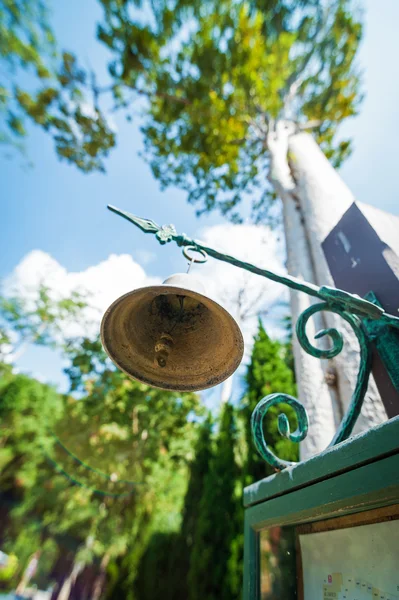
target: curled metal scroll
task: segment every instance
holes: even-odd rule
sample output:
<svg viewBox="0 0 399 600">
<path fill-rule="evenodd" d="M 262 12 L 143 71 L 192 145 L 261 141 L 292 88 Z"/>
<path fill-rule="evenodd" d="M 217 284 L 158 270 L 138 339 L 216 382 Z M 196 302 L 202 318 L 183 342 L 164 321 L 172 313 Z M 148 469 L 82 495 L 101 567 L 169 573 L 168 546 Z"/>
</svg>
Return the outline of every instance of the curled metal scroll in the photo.
<svg viewBox="0 0 399 600">
<path fill-rule="evenodd" d="M 295 398 L 289 395 L 281 393 L 275 393 L 264 397 L 257 405 L 251 416 L 251 427 L 253 439 L 256 447 L 261 456 L 272 466 L 280 470 L 296 463 L 281 459 L 275 456 L 265 441 L 263 431 L 263 419 L 270 408 L 274 405 L 284 403 L 288 404 L 295 410 L 298 423 L 297 430 L 291 433 L 288 419 L 285 413 L 278 414 L 278 429 L 280 434 L 295 442 L 299 442 L 306 438 L 308 430 L 308 418 L 305 407 Z"/>
<path fill-rule="evenodd" d="M 338 355 L 343 347 L 343 338 L 341 333 L 334 328 L 323 329 L 315 335 L 315 340 L 327 336 L 332 340 L 332 347 L 325 349 L 321 349 L 312 345 L 306 334 L 306 326 L 310 317 L 321 311 L 328 311 L 336 313 L 350 325 L 358 340 L 360 348 L 360 361 L 356 384 L 349 407 L 336 433 L 329 446 L 333 446 L 349 437 L 360 413 L 368 385 L 371 368 L 372 355 L 370 344 L 359 317 L 344 310 L 338 306 L 324 302 L 312 305 L 301 314 L 297 322 L 296 331 L 299 343 L 308 354 L 321 359 L 331 359 Z M 282 412 L 278 418 L 278 427 L 280 434 L 295 442 L 299 442 L 305 439 L 308 431 L 308 418 L 305 407 L 296 399 L 289 395 L 280 393 L 267 396 L 258 403 L 253 412 L 251 420 L 252 433 L 255 445 L 259 453 L 269 464 L 278 469 L 283 469 L 296 463 L 286 461 L 277 457 L 268 446 L 264 438 L 263 429 L 263 419 L 270 407 L 280 403 L 286 403 L 294 408 L 298 422 L 298 429 L 291 434 L 287 416 Z"/>
</svg>

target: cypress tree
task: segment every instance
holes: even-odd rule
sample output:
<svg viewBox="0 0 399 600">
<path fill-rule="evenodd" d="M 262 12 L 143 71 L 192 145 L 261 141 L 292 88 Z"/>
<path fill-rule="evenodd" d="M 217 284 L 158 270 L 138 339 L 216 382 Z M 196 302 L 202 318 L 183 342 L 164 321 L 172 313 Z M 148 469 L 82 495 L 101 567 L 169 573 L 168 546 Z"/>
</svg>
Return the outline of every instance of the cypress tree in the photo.
<svg viewBox="0 0 399 600">
<path fill-rule="evenodd" d="M 247 390 L 242 402 L 242 409 L 241 414 L 244 421 L 245 434 L 248 450 L 247 461 L 245 471 L 245 483 L 249 484 L 273 473 L 274 469 L 263 460 L 258 453 L 252 440 L 251 425 L 251 414 L 260 400 L 267 395 L 279 392 L 295 396 L 296 390 L 293 371 L 287 363 L 286 356 L 287 350 L 286 345 L 279 341 L 270 339 L 260 321 L 259 328 L 255 340 L 250 361 L 245 378 Z M 264 437 L 271 449 L 281 458 L 294 461 L 298 459 L 298 450 L 297 445 L 280 435 L 277 425 L 279 412 L 285 412 L 289 419 L 291 428 L 295 428 L 296 420 L 293 409 L 289 405 L 282 403 L 281 405 L 272 407 L 264 417 Z"/>
<path fill-rule="evenodd" d="M 296 390 L 293 367 L 289 358 L 290 344 L 270 339 L 260 321 L 259 326 L 246 376 L 247 391 L 243 400 L 242 414 L 248 451 L 245 472 L 246 483 L 250 484 L 272 474 L 275 470 L 261 458 L 256 449 L 252 439 L 250 420 L 251 415 L 257 404 L 264 396 L 277 392 L 295 395 Z M 295 539 L 292 529 L 279 527 L 279 531 L 274 531 L 274 543 L 268 542 L 268 532 L 263 532 L 262 537 L 261 554 L 262 570 L 270 569 L 271 590 L 262 590 L 267 598 L 293 598 L 293 591 L 295 567 Z M 288 417 L 291 429 L 296 428 L 296 419 L 293 408 L 283 403 L 270 408 L 264 419 L 264 436 L 268 445 L 277 456 L 286 460 L 298 461 L 298 445 L 281 436 L 278 430 L 278 414 L 284 412 Z"/>
<path fill-rule="evenodd" d="M 200 426 L 195 451 L 195 456 L 190 466 L 189 479 L 182 514 L 182 523 L 180 531 L 167 533 L 155 532 L 152 536 L 147 548 L 141 560 L 135 585 L 136 596 L 141 600 L 151 600 L 157 597 L 169 598 L 175 600 L 187 600 L 189 596 L 188 575 L 195 531 L 198 518 L 200 500 L 203 492 L 205 479 L 208 473 L 212 455 L 212 421 L 209 415 L 205 422 Z"/>
<path fill-rule="evenodd" d="M 239 533 L 237 529 L 237 482 L 239 473 L 235 458 L 236 428 L 234 408 L 229 404 L 225 404 L 222 409 L 219 432 L 216 441 L 215 454 L 211 462 L 209 472 L 206 477 L 202 496 L 199 505 L 198 520 L 195 527 L 188 580 L 189 586 L 189 600 L 234 600 L 238 597 L 231 574 L 234 569 L 232 562 L 234 543 Z"/>
<path fill-rule="evenodd" d="M 180 578 L 181 572 L 181 566 L 177 564 L 175 559 L 177 548 L 180 544 L 180 536 L 178 532 L 155 532 L 152 536 L 144 553 L 140 561 L 137 577 L 135 581 L 134 587 L 135 593 L 133 597 L 139 600 L 152 600 L 156 598 L 163 598 L 169 600 L 176 600 L 183 597 L 180 591 L 180 587 L 184 588 L 185 580 Z M 113 596 L 108 596 L 109 599 L 116 599 L 122 597 L 123 589 L 113 589 Z"/>
<path fill-rule="evenodd" d="M 212 447 L 212 421 L 210 415 L 200 429 L 196 450 L 195 459 L 191 466 L 189 484 L 185 498 L 181 531 L 180 558 L 180 563 L 183 567 L 184 577 L 177 599 L 186 600 L 189 596 L 188 576 L 190 568 L 190 563 L 194 545 L 194 538 L 198 521 L 200 501 L 203 493 L 206 479 L 208 475 L 213 454 Z"/>
</svg>

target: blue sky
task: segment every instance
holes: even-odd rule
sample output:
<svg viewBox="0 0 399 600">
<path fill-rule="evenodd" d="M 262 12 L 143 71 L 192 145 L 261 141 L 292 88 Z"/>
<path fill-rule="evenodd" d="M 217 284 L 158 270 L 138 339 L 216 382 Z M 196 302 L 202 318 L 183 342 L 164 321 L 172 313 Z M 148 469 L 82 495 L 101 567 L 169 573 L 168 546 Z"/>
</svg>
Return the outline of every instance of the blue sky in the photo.
<svg viewBox="0 0 399 600">
<path fill-rule="evenodd" d="M 84 175 L 72 167 L 57 160 L 51 139 L 35 128 L 30 129 L 28 151 L 34 165 L 31 169 L 21 168 L 20 160 L 2 161 L 1 168 L 0 278 L 7 276 L 28 252 L 38 249 L 48 253 L 69 271 L 81 271 L 106 259 L 111 254 L 132 254 L 136 261 L 144 263 L 148 274 L 165 277 L 185 266 L 175 246 L 159 248 L 152 236 L 145 236 L 126 222 L 106 210 L 107 202 L 161 223 L 173 222 L 178 230 L 195 236 L 199 229 L 222 222 L 217 214 L 196 219 L 193 207 L 187 205 L 184 192 L 173 189 L 161 192 L 148 167 L 138 155 L 143 143 L 136 123 L 129 124 L 119 119 L 118 145 L 107 162 L 107 174 Z M 399 117 L 398 113 L 399 81 L 396 71 L 396 58 L 399 54 L 399 37 L 397 33 L 399 18 L 399 0 L 367 0 L 364 4 L 366 8 L 366 32 L 359 56 L 360 64 L 364 71 L 366 96 L 360 116 L 345 124 L 341 132 L 354 138 L 355 151 L 340 172 L 358 199 L 399 215 L 397 184 L 397 140 L 399 136 Z M 55 3 L 53 23 L 61 45 L 74 51 L 98 71 L 104 70 L 106 51 L 94 40 L 95 24 L 102 14 L 96 0 L 69 0 Z M 43 360 L 42 355 L 30 352 L 24 362 L 34 364 Z M 147 263 L 146 253 L 156 254 L 156 260 Z"/>
<path fill-rule="evenodd" d="M 148 167 L 137 154 L 142 146 L 141 136 L 135 124 L 130 125 L 120 120 L 119 124 L 119 143 L 108 160 L 107 175 L 95 174 L 85 175 L 56 159 L 51 139 L 32 127 L 28 148 L 35 167 L 22 170 L 18 159 L 1 163 L 1 200 L 3 217 L 0 224 L 2 251 L 0 255 L 0 276 L 6 275 L 29 250 L 39 248 L 49 252 L 69 270 L 78 270 L 97 262 L 111 253 L 128 252 L 139 246 L 154 252 L 154 241 L 134 232 L 133 228 L 104 209 L 108 202 L 162 222 L 173 221 L 178 229 L 191 233 L 200 227 L 222 220 L 215 215 L 196 220 L 193 207 L 186 204 L 184 192 L 172 189 L 161 192 Z M 359 58 L 365 74 L 366 96 L 360 116 L 344 125 L 343 132 L 351 134 L 355 142 L 355 152 L 342 169 L 342 175 L 359 200 L 399 214 L 397 187 L 397 142 L 399 131 L 399 116 L 398 112 L 399 82 L 394 65 L 399 52 L 397 25 L 399 21 L 399 2 L 395 0 L 367 0 L 366 31 Z M 69 0 L 55 3 L 54 25 L 61 44 L 75 50 L 95 67 L 103 66 L 106 53 L 94 38 L 95 22 L 102 15 L 96 0 Z M 162 256 L 166 274 L 169 260 L 174 262 L 168 250 L 162 249 Z M 159 274 L 159 262 L 156 267 Z"/>
</svg>

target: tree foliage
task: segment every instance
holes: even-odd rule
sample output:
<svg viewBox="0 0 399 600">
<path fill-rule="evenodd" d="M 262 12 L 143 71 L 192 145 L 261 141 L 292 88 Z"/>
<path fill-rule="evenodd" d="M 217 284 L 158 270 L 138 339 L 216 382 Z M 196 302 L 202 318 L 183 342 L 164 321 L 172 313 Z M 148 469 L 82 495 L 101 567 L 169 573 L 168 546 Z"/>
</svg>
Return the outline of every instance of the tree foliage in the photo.
<svg viewBox="0 0 399 600">
<path fill-rule="evenodd" d="M 195 454 L 189 466 L 189 478 L 183 506 L 181 512 L 181 522 L 178 529 L 166 532 L 158 531 L 154 533 L 140 562 L 135 588 L 137 596 L 141 600 L 150 600 L 158 595 L 166 597 L 168 595 L 175 600 L 186 600 L 191 597 L 188 579 L 199 517 L 199 508 L 204 489 L 206 479 L 209 473 L 210 465 L 213 454 L 212 421 L 209 416 L 199 428 L 198 437 L 194 449 Z M 152 576 L 156 571 L 157 577 Z"/>
<path fill-rule="evenodd" d="M 187 464 L 191 459 L 197 426 L 195 417 L 202 413 L 198 397 L 193 394 L 175 394 L 154 389 L 127 379 L 107 360 L 98 340 L 76 340 L 68 345 L 66 356 L 70 363 L 71 387 L 79 392 L 79 399 L 58 394 L 56 390 L 24 375 L 15 375 L 9 365 L 2 365 L 0 385 L 0 460 L 1 506 L 6 515 L 2 536 L 5 549 L 16 553 L 20 559 L 20 575 L 32 553 L 41 547 L 40 571 L 37 576 L 49 580 L 52 568 L 65 548 L 74 556 L 74 566 L 93 564 L 102 574 L 104 586 L 107 564 L 124 556 L 129 558 L 129 568 L 125 588 L 125 598 L 130 597 L 139 559 L 153 530 L 160 527 L 162 519 L 177 525 L 184 495 Z M 4 300 L 2 307 L 10 337 L 52 346 L 53 335 L 33 339 L 34 323 L 40 318 L 51 325 L 50 331 L 62 329 L 62 321 L 70 316 L 69 304 L 53 313 L 54 304 L 46 305 L 39 316 L 36 305 L 31 313 L 26 311 L 20 298 L 14 296 L 11 301 Z"/>
<path fill-rule="evenodd" d="M 85 297 L 80 293 L 76 291 L 67 296 L 54 297 L 48 286 L 41 284 L 36 292 L 30 297 L 19 291 L 12 290 L 0 296 L 0 357 L 3 361 L 10 357 L 15 361 L 23 352 L 29 344 L 51 347 L 62 347 L 66 342 L 65 330 L 67 325 L 75 324 L 82 320 L 83 309 L 87 306 Z"/>
<path fill-rule="evenodd" d="M 19 105 L 18 96 L 20 89 L 16 83 L 16 76 L 21 77 L 21 70 L 29 75 L 33 74 L 39 82 L 47 82 L 51 77 L 51 73 L 48 67 L 48 63 L 54 55 L 54 37 L 48 24 L 48 15 L 46 5 L 42 0 L 3 0 L 0 4 L 0 56 L 4 70 L 0 87 L 0 143 L 9 143 L 17 145 L 26 132 L 24 122 L 26 114 Z"/>
<path fill-rule="evenodd" d="M 9 521 L 4 548 L 14 550 L 21 558 L 21 568 L 34 550 L 44 547 L 48 540 L 55 540 L 60 548 L 66 543 L 75 555 L 75 563 L 101 565 L 128 554 L 129 568 L 124 597 L 130 597 L 137 564 L 153 529 L 159 526 L 161 514 L 167 520 L 178 519 L 184 494 L 186 465 L 191 456 L 196 424 L 187 417 L 198 410 L 198 401 L 194 395 L 180 396 L 152 389 L 119 377 L 111 392 L 100 395 L 101 381 L 93 385 L 92 394 L 77 400 L 60 396 L 53 389 L 25 376 L 12 376 L 0 389 L 0 476 L 2 492 L 1 503 L 9 506 Z M 51 558 L 56 559 L 58 550 Z"/>
<path fill-rule="evenodd" d="M 277 392 L 294 395 L 296 390 L 293 368 L 291 361 L 291 342 L 285 343 L 270 339 L 260 321 L 258 332 L 253 346 L 251 360 L 246 373 L 246 393 L 243 399 L 241 412 L 247 445 L 247 453 L 244 471 L 244 480 L 247 485 L 273 474 L 273 468 L 264 461 L 257 452 L 253 442 L 250 421 L 251 415 L 257 404 L 264 396 Z M 295 594 L 295 535 L 291 528 L 274 527 L 270 530 L 263 531 L 261 539 L 262 567 L 265 576 L 268 569 L 270 576 L 271 597 L 282 598 L 292 598 Z M 283 412 L 287 415 L 292 429 L 296 427 L 296 419 L 293 408 L 283 403 L 269 409 L 264 418 L 264 437 L 269 447 L 278 457 L 291 461 L 298 461 L 298 445 L 283 437 L 278 430 L 278 415 Z"/>
<path fill-rule="evenodd" d="M 38 466 L 43 460 L 43 452 L 50 449 L 51 443 L 48 432 L 50 427 L 61 417 L 63 407 L 61 398 L 54 389 L 24 375 L 17 375 L 0 387 L 0 428 L 1 436 L 0 459 L 0 480 L 2 492 L 16 488 L 30 488 L 36 481 L 36 474 Z"/>
<path fill-rule="evenodd" d="M 250 422 L 251 414 L 260 400 L 267 395 L 277 392 L 295 396 L 296 389 L 293 370 L 286 361 L 291 349 L 279 341 L 270 339 L 260 321 L 258 332 L 253 346 L 251 360 L 245 377 L 247 390 L 242 402 L 242 415 L 245 429 L 248 452 L 245 470 L 246 483 L 249 484 L 259 480 L 273 473 L 273 469 L 259 455 L 253 443 Z M 298 450 L 297 445 L 281 435 L 278 430 L 278 416 L 279 412 L 285 412 L 289 419 L 291 427 L 295 430 L 296 418 L 293 410 L 288 404 L 282 404 L 270 408 L 264 419 L 264 436 L 266 441 L 275 454 L 281 458 L 294 461 L 298 460 Z"/>
<path fill-rule="evenodd" d="M 2 365 L 0 371 L 0 467 L 2 528 L 1 543 L 6 551 L 19 557 L 14 581 L 20 578 L 32 554 L 40 549 L 39 568 L 34 580 L 44 585 L 56 578 L 61 582 L 69 577 L 72 585 L 83 585 L 86 569 L 94 569 L 97 575 L 88 587 L 93 598 L 105 596 L 106 586 L 108 598 L 145 599 L 169 593 L 177 600 L 195 600 L 200 597 L 234 599 L 240 596 L 242 581 L 243 525 L 242 486 L 270 472 L 255 454 L 248 426 L 251 412 L 260 398 L 277 390 L 292 394 L 295 390 L 292 372 L 286 362 L 285 345 L 271 340 L 260 325 L 246 379 L 247 391 L 241 407 L 224 404 L 216 423 L 206 415 L 197 395 L 164 392 L 127 379 L 107 358 L 98 339 L 71 340 L 64 350 L 72 389 L 79 399 L 70 394 L 61 395 L 54 389 L 27 376 L 13 373 L 11 365 Z M 296 459 L 296 448 L 277 434 L 274 410 L 265 421 L 265 436 L 276 453 L 287 459 Z M 30 318 L 23 309 L 12 311 L 7 323 L 9 334 L 32 340 L 31 318 L 38 318 L 36 311 Z M 53 315 L 53 327 L 58 331 L 70 313 L 46 304 L 43 316 Z M 292 540 L 282 534 L 280 564 L 282 574 Z M 54 335 L 48 334 L 39 342 L 51 346 Z M 73 583 L 72 572 L 80 572 L 78 582 Z M 16 296 L 10 306 L 21 306 Z M 292 423 L 294 418 L 288 406 L 287 413 Z"/>
<path fill-rule="evenodd" d="M 103 170 L 102 159 L 115 143 L 115 136 L 93 96 L 94 76 L 91 76 L 91 85 L 87 83 L 89 76 L 78 64 L 75 55 L 66 51 L 60 51 L 49 23 L 49 4 L 43 0 L 0 0 L 0 58 L 4 71 L 0 88 L 0 143 L 8 143 L 23 150 L 22 141 L 27 132 L 26 123 L 28 119 L 41 127 L 53 137 L 58 155 L 72 162 L 83 171 Z"/>
<path fill-rule="evenodd" d="M 233 543 L 237 535 L 241 532 L 242 522 L 238 524 L 237 513 L 241 500 L 237 494 L 238 467 L 236 463 L 235 450 L 237 433 L 236 429 L 234 408 L 229 404 L 225 404 L 222 409 L 219 430 L 216 441 L 215 453 L 210 465 L 209 471 L 205 479 L 203 492 L 198 505 L 198 516 L 194 534 L 188 577 L 189 599 L 194 600 L 205 598 L 211 600 L 215 599 L 232 600 L 238 597 L 240 589 L 234 589 L 234 579 L 230 576 L 235 567 L 231 564 Z"/>
<path fill-rule="evenodd" d="M 19 110 L 50 132 L 55 141 L 58 154 L 84 171 L 103 170 L 105 157 L 115 143 L 115 136 L 107 120 L 107 110 L 125 110 L 129 119 L 137 108 L 142 114 L 146 154 L 155 176 L 163 186 L 176 185 L 187 190 L 189 201 L 198 205 L 199 212 L 217 209 L 234 220 L 240 220 L 238 205 L 251 192 L 253 217 L 258 220 L 264 217 L 276 195 L 267 181 L 270 166 L 269 135 L 275 135 L 277 122 L 291 122 L 296 129 L 312 127 L 325 154 L 338 166 L 350 152 L 350 141 L 338 139 L 337 128 L 342 121 L 356 113 L 360 99 L 360 80 L 355 58 L 362 31 L 361 16 L 353 0 L 300 0 L 269 0 L 265 1 L 207 0 L 202 2 L 182 0 L 139 1 L 99 0 L 103 8 L 103 20 L 98 24 L 97 37 L 112 53 L 108 66 L 109 80 L 100 85 L 94 73 L 85 72 L 72 52 L 60 52 L 49 83 L 32 93 L 16 89 L 15 95 Z M 16 40 L 23 38 L 20 22 L 11 21 L 9 27 Z M 25 1 L 9 0 L 5 2 L 21 15 Z M 19 53 L 15 50 L 4 56 L 7 61 Z M 36 14 L 33 20 L 39 28 L 42 22 Z"/>
<path fill-rule="evenodd" d="M 163 185 L 176 184 L 185 188 L 189 194 L 189 201 L 200 204 L 200 211 L 207 211 L 216 207 L 234 220 L 239 220 L 238 206 L 244 194 L 253 193 L 253 213 L 258 220 L 272 193 L 266 182 L 269 169 L 268 134 L 273 134 L 278 120 L 293 120 L 297 128 L 304 127 L 311 121 L 315 124 L 316 136 L 326 154 L 338 166 L 349 150 L 349 142 L 336 142 L 336 129 L 341 120 L 356 113 L 358 96 L 359 78 L 353 63 L 362 27 L 350 11 L 350 1 L 327 2 L 301 1 L 294 10 L 292 2 L 251 3 L 227 2 L 207 3 L 207 10 L 198 10 L 195 30 L 177 54 L 170 57 L 158 78 L 166 87 L 168 95 L 182 97 L 185 102 L 173 102 L 163 97 L 152 99 L 149 117 L 143 129 L 147 151 L 153 171 Z M 264 194 L 256 193 L 258 186 Z"/>
</svg>

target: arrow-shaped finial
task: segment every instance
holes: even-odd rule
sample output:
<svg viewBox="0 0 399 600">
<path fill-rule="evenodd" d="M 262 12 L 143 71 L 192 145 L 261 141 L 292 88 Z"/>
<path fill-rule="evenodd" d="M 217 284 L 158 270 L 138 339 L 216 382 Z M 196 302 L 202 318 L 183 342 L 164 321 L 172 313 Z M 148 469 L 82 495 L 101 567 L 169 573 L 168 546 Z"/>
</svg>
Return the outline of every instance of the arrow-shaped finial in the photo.
<svg viewBox="0 0 399 600">
<path fill-rule="evenodd" d="M 113 212 L 121 216 L 134 224 L 145 233 L 156 233 L 160 230 L 160 226 L 158 226 L 155 222 L 151 220 L 138 217 L 130 213 L 117 208 L 111 205 L 108 205 L 107 208 Z"/>
<path fill-rule="evenodd" d="M 145 233 L 151 233 L 155 234 L 158 240 L 162 245 L 175 239 L 178 237 L 174 225 L 164 225 L 161 227 L 151 220 L 138 217 L 130 213 L 117 208 L 111 205 L 107 205 L 108 209 L 126 219 L 134 224 Z"/>
</svg>

